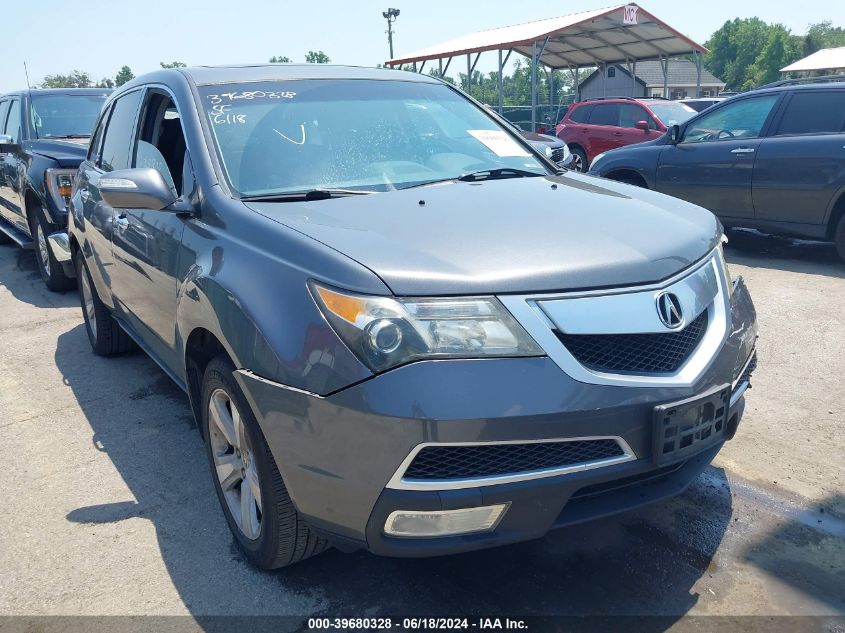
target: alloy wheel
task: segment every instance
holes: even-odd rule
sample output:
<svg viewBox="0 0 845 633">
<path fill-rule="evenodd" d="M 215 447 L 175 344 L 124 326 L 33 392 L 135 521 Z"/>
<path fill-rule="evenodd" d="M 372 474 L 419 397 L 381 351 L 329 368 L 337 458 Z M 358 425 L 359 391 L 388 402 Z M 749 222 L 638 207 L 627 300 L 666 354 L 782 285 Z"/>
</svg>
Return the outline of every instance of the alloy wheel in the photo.
<svg viewBox="0 0 845 633">
<path fill-rule="evenodd" d="M 240 414 L 231 397 L 222 389 L 216 389 L 209 398 L 208 423 L 208 435 L 217 478 L 231 515 L 241 533 L 249 540 L 256 540 L 260 535 L 262 515 L 262 503 L 257 466 L 249 439 Z"/>
<path fill-rule="evenodd" d="M 38 250 L 40 263 L 48 278 L 50 275 L 50 267 L 49 248 L 47 242 L 47 240 L 40 222 L 37 222 L 37 227 L 36 231 L 37 235 Z"/>
<path fill-rule="evenodd" d="M 87 272 L 83 270 L 80 279 L 80 290 L 85 318 L 88 325 L 94 338 L 96 338 L 97 332 L 96 316 L 94 299 Z"/>
</svg>

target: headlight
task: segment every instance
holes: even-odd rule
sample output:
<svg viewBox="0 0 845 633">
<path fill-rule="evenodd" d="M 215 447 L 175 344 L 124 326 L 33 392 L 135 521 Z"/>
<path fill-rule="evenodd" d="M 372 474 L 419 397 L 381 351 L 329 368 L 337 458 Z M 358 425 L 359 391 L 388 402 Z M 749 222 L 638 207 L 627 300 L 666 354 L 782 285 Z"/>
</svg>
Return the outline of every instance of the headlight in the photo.
<svg viewBox="0 0 845 633">
<path fill-rule="evenodd" d="M 727 239 L 723 234 L 722 241 L 717 248 L 718 254 L 718 260 L 722 270 L 726 284 L 726 289 L 729 297 L 731 296 L 733 289 L 733 281 L 723 251 L 723 245 L 727 243 Z"/>
<path fill-rule="evenodd" d="M 348 347 L 369 367 L 376 372 L 422 358 L 468 358 L 526 356 L 538 356 L 544 353 L 495 297 L 451 298 L 393 298 L 353 294 L 334 290 L 311 282 L 310 287 L 316 302 L 332 327 Z"/>
<path fill-rule="evenodd" d="M 48 190 L 55 204 L 57 209 L 63 211 L 69 208 L 72 191 L 73 181 L 78 170 L 72 169 L 47 169 L 45 175 L 45 179 Z"/>
</svg>

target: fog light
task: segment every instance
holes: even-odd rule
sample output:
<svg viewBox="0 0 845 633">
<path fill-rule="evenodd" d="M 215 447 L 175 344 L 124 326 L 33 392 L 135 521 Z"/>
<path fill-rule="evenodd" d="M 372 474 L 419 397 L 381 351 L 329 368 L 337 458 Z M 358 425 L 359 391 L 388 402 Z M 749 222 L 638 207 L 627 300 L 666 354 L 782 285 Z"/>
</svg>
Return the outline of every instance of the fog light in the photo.
<svg viewBox="0 0 845 633">
<path fill-rule="evenodd" d="M 384 533 L 391 536 L 406 537 L 432 537 L 451 536 L 472 533 L 490 531 L 497 526 L 510 504 L 506 503 L 479 507 L 440 511 L 395 511 L 390 514 L 385 524 Z"/>
</svg>

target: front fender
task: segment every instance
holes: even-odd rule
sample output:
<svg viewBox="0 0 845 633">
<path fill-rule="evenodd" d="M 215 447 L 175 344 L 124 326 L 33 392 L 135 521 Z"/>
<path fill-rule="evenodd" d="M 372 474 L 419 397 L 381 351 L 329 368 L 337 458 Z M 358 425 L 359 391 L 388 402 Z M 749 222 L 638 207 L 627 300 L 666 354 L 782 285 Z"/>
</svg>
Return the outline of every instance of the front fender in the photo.
<svg viewBox="0 0 845 633">
<path fill-rule="evenodd" d="M 631 150 L 613 150 L 607 153 L 601 160 L 598 166 L 592 165 L 589 173 L 607 178 L 612 172 L 627 171 L 636 173 L 644 179 L 649 189 L 655 190 L 656 186 L 656 173 L 662 146 L 650 146 L 646 148 L 639 148 L 635 151 Z"/>
</svg>

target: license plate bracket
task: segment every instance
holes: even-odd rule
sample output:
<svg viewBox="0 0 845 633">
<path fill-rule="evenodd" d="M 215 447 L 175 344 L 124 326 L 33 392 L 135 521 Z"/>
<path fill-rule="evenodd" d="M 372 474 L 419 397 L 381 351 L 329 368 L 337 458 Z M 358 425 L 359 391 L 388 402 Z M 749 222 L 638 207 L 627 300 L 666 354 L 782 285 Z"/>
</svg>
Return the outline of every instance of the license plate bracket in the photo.
<svg viewBox="0 0 845 633">
<path fill-rule="evenodd" d="M 719 443 L 724 440 L 730 397 L 730 385 L 724 385 L 708 392 L 683 400 L 656 406 L 653 413 L 653 462 L 658 465 L 664 465 L 679 461 Z"/>
</svg>

